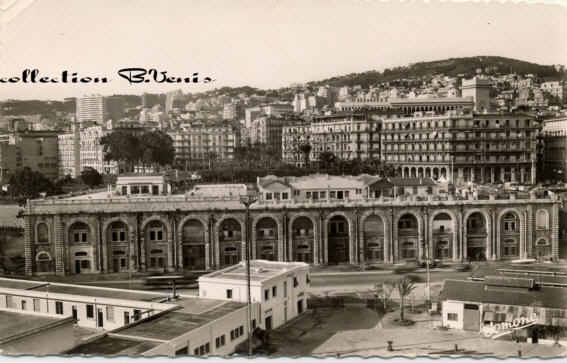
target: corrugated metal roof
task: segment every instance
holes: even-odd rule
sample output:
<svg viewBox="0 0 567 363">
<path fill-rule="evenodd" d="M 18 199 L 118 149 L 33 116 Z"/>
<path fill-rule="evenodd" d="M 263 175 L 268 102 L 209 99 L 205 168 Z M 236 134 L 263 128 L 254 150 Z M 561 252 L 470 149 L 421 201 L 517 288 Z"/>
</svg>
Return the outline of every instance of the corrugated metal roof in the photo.
<svg viewBox="0 0 567 363">
<path fill-rule="evenodd" d="M 483 281 L 446 280 L 441 295 L 441 300 L 448 300 L 472 302 L 497 304 L 523 306 L 537 306 L 558 309 L 567 309 L 567 288 L 549 287 L 540 287 L 531 290 L 527 289 L 498 287 L 491 286 L 491 288 Z"/>
</svg>

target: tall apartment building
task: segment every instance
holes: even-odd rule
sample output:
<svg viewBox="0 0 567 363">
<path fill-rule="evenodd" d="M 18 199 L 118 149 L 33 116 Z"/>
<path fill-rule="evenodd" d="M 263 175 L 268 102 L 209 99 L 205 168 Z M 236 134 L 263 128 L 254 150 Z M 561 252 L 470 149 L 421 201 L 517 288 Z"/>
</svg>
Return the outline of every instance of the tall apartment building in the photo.
<svg viewBox="0 0 567 363">
<path fill-rule="evenodd" d="M 282 156 L 282 130 L 285 125 L 294 124 L 301 120 L 279 117 L 263 116 L 253 121 L 249 129 L 249 138 L 251 144 L 262 144 L 267 146 L 267 149 L 274 153 L 274 155 L 280 160 Z"/>
<path fill-rule="evenodd" d="M 235 123 L 224 122 L 220 123 L 213 123 L 195 122 L 188 128 L 183 131 L 169 133 L 173 140 L 173 145 L 175 149 L 175 160 L 179 163 L 183 164 L 189 167 L 192 165 L 203 165 L 207 163 L 211 160 L 216 160 L 220 161 L 233 159 L 235 148 L 240 145 L 240 127 Z"/>
<path fill-rule="evenodd" d="M 288 164 L 292 164 L 298 167 L 305 167 L 305 160 L 304 155 L 301 151 L 301 146 L 305 144 L 310 144 L 311 140 L 311 127 L 310 123 L 301 121 L 296 122 L 282 127 L 282 160 Z"/>
<path fill-rule="evenodd" d="M 58 141 L 57 132 L 53 131 L 32 131 L 27 130 L 19 132 L 17 131 L 7 135 L 2 135 L 0 143 L 10 145 L 3 147 L 2 151 L 6 157 L 3 156 L 0 162 L 0 169 L 7 173 L 8 169 L 11 172 L 18 168 L 29 167 L 31 170 L 39 172 L 49 179 L 56 179 L 58 176 Z M 14 158 L 15 153 L 15 167 L 13 162 Z"/>
<path fill-rule="evenodd" d="M 62 134 L 58 135 L 59 145 L 59 149 L 58 153 L 59 157 L 59 176 L 62 177 L 69 175 L 74 178 L 78 177 L 85 168 L 92 168 L 103 174 L 116 174 L 118 170 L 117 162 L 104 161 L 104 147 L 100 144 L 101 138 L 111 131 L 101 126 L 92 126 L 79 130 L 78 124 L 71 133 Z"/>
<path fill-rule="evenodd" d="M 292 125 L 284 127 L 282 133 L 282 160 L 300 166 L 304 166 L 305 159 L 300 147 L 305 143 L 311 144 L 310 161 L 319 162 L 319 155 L 323 152 L 332 152 L 338 159 L 346 160 L 376 158 L 380 158 L 380 139 L 381 121 L 367 118 L 366 114 L 350 113 L 340 113 L 324 116 L 314 116 L 311 122 L 307 125 Z"/>
<path fill-rule="evenodd" d="M 490 92 L 492 85 L 490 80 L 477 77 L 473 77 L 472 79 L 468 80 L 463 80 L 462 85 L 462 97 L 472 97 L 474 101 L 474 111 L 481 112 L 490 111 L 491 108 L 490 103 Z"/>
<path fill-rule="evenodd" d="M 242 103 L 238 102 L 230 102 L 232 103 L 228 103 L 223 106 L 223 119 L 226 120 L 238 120 L 243 119 L 245 115 L 244 110 Z"/>
<path fill-rule="evenodd" d="M 89 96 L 85 96 L 76 99 L 76 119 L 79 124 L 89 121 L 102 125 L 108 119 L 108 115 L 105 98 L 100 95 L 90 95 Z"/>
<path fill-rule="evenodd" d="M 416 113 L 414 117 L 392 118 L 384 120 L 382 136 L 383 160 L 395 166 L 400 176 L 407 177 L 425 177 L 442 178 L 455 183 L 473 182 L 486 183 L 506 182 L 535 183 L 536 177 L 535 165 L 537 148 L 536 140 L 539 130 L 539 123 L 529 115 L 515 114 L 478 114 L 467 112 L 451 112 L 444 115 Z"/>
<path fill-rule="evenodd" d="M 544 173 L 543 177 L 546 179 L 567 181 L 567 117 L 561 117 L 544 121 L 542 132 L 543 140 L 543 161 L 542 159 Z"/>
</svg>

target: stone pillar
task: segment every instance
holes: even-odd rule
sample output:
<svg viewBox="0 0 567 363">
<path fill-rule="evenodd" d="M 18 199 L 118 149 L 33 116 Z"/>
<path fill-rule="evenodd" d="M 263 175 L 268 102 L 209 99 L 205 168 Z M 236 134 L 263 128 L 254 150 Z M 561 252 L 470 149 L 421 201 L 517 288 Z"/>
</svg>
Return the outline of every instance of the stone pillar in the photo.
<svg viewBox="0 0 567 363">
<path fill-rule="evenodd" d="M 352 264 L 356 264 L 357 256 L 356 257 L 357 252 L 356 243 L 358 237 L 357 235 L 357 231 L 358 229 L 356 225 L 356 214 L 353 219 L 348 223 L 349 225 L 349 263 Z"/>
<path fill-rule="evenodd" d="M 387 224 L 387 228 L 386 225 L 384 229 L 383 252 L 383 262 L 387 264 L 387 263 L 391 263 L 390 259 L 391 243 L 391 226 L 390 217 L 388 217 L 383 220 L 383 223 Z"/>
<path fill-rule="evenodd" d="M 460 242 L 460 232 L 462 228 L 462 216 L 460 212 L 460 210 L 457 214 L 457 218 L 454 222 L 453 225 L 453 231 L 452 252 L 452 261 L 454 262 L 458 262 L 459 260 L 459 247 L 458 249 Z"/>
<path fill-rule="evenodd" d="M 555 202 L 552 207 L 552 211 L 551 216 L 552 216 L 551 227 L 551 231 L 552 257 L 554 261 L 557 261 L 559 257 L 559 202 Z"/>
<path fill-rule="evenodd" d="M 526 243 L 527 225 L 526 227 L 527 221 L 526 222 L 527 217 L 526 214 L 524 210 L 522 210 L 521 209 L 519 218 L 520 220 L 520 249 L 519 253 L 520 259 L 526 258 L 525 257 Z"/>
<path fill-rule="evenodd" d="M 103 220 L 99 217 L 96 224 L 96 230 L 97 236 L 95 239 L 97 242 L 97 248 L 95 248 L 95 252 L 96 250 L 100 256 L 99 259 L 101 265 L 99 271 L 109 273 L 109 262 L 108 245 L 105 231 L 103 229 Z"/>
<path fill-rule="evenodd" d="M 524 184 L 526 182 L 525 177 L 525 169 L 524 167 L 520 167 L 520 179 L 522 184 Z"/>
<path fill-rule="evenodd" d="M 532 162 L 531 167 L 531 184 L 536 184 L 536 167 L 534 162 Z"/>
<path fill-rule="evenodd" d="M 53 225 L 55 232 L 55 255 L 56 275 L 65 275 L 65 267 L 67 263 L 66 258 L 67 255 L 65 245 L 66 236 L 64 236 L 64 227 L 60 215 L 55 215 L 53 218 Z"/>
<path fill-rule="evenodd" d="M 533 255 L 534 247 L 534 233 L 535 229 L 534 212 L 532 205 L 528 205 L 527 210 L 527 232 L 526 249 L 527 249 L 525 258 L 532 258 L 534 254 Z"/>
<path fill-rule="evenodd" d="M 285 252 L 285 247 L 286 231 L 284 227 L 285 227 L 285 220 L 286 216 L 285 215 L 278 221 L 277 222 L 278 234 L 277 247 L 276 245 L 277 253 L 277 261 L 281 261 L 281 262 L 285 261 L 284 250 Z"/>
<path fill-rule="evenodd" d="M 139 267 L 137 263 L 137 257 L 138 253 L 136 245 L 137 237 L 137 233 L 134 227 L 129 223 L 128 230 L 129 244 L 128 253 L 129 251 L 128 263 L 128 267 L 130 272 L 136 271 Z"/>
<path fill-rule="evenodd" d="M 146 240 L 145 242 L 146 236 L 143 230 L 138 230 L 138 233 L 140 237 L 139 239 L 140 241 L 140 270 L 142 271 L 146 271 L 147 266 L 146 251 Z"/>
<path fill-rule="evenodd" d="M 177 265 L 182 271 L 184 267 L 183 258 L 183 245 L 182 226 L 177 226 L 175 236 L 176 234 L 176 242 L 174 248 L 177 252 L 176 255 Z M 206 236 L 206 228 L 204 229 L 205 233 L 205 238 Z"/>
<path fill-rule="evenodd" d="M 32 217 L 27 215 L 24 219 L 24 245 L 25 267 L 25 275 L 29 276 L 33 275 L 33 265 L 35 261 L 33 254 L 34 229 L 33 228 Z M 51 238 L 49 238 L 49 239 L 51 243 Z M 51 227 L 49 230 L 51 231 Z"/>
<path fill-rule="evenodd" d="M 167 242 L 168 250 L 167 267 L 167 271 L 171 272 L 175 270 L 174 263 L 174 240 L 170 232 L 169 237 Z"/>
<path fill-rule="evenodd" d="M 483 167 L 480 168 L 481 174 L 480 179 L 482 183 L 485 183 L 486 182 L 485 177 L 485 168 Z"/>
<path fill-rule="evenodd" d="M 495 181 L 495 171 L 493 167 L 491 167 L 490 170 L 490 181 L 493 185 Z"/>
<path fill-rule="evenodd" d="M 209 219 L 206 220 L 205 237 L 204 245 L 205 259 L 205 269 L 207 270 L 211 269 L 211 245 L 210 241 L 211 241 L 210 227 L 211 223 Z"/>
<path fill-rule="evenodd" d="M 470 181 L 473 182 L 474 182 L 475 178 L 475 169 L 476 168 L 472 167 L 470 169 Z"/>
</svg>

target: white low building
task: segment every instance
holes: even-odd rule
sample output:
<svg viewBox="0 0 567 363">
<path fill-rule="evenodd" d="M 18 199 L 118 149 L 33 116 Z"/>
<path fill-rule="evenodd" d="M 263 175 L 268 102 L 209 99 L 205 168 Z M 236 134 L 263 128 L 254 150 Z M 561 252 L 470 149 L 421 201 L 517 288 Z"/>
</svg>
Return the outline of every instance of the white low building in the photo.
<svg viewBox="0 0 567 363">
<path fill-rule="evenodd" d="M 306 311 L 307 307 L 307 291 L 310 285 L 308 264 L 299 262 L 278 262 L 262 260 L 252 260 L 250 267 L 251 301 L 259 306 L 259 321 L 252 320 L 252 328 L 258 327 L 268 330 L 276 328 Z M 199 296 L 205 298 L 221 299 L 242 302 L 247 302 L 247 271 L 245 262 L 199 277 Z"/>
</svg>

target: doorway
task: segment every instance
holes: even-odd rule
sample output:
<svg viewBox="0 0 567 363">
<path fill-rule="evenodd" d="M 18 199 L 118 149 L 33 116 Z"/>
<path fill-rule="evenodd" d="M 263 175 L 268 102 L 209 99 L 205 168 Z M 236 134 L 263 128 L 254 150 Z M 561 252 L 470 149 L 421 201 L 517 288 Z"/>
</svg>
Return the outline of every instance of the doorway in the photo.
<svg viewBox="0 0 567 363">
<path fill-rule="evenodd" d="M 78 315 L 77 308 L 76 306 L 72 306 L 72 316 L 73 320 L 78 321 Z"/>
<path fill-rule="evenodd" d="M 298 315 L 302 313 L 303 313 L 303 300 L 299 300 L 297 303 L 297 305 Z"/>
<path fill-rule="evenodd" d="M 102 309 L 97 309 L 97 326 L 101 328 L 102 328 L 104 324 L 103 313 Z"/>
<path fill-rule="evenodd" d="M 464 304 L 463 327 L 464 330 L 473 331 L 480 331 L 480 315 L 479 306 L 474 304 Z"/>
<path fill-rule="evenodd" d="M 265 329 L 268 330 L 272 330 L 272 316 L 269 316 L 265 318 Z"/>
<path fill-rule="evenodd" d="M 80 274 L 81 268 L 81 262 L 79 260 L 75 260 L 75 272 L 76 274 Z"/>
<path fill-rule="evenodd" d="M 129 312 L 124 312 L 124 325 L 128 325 L 130 322 L 130 316 Z"/>
</svg>

